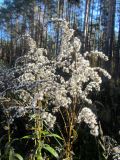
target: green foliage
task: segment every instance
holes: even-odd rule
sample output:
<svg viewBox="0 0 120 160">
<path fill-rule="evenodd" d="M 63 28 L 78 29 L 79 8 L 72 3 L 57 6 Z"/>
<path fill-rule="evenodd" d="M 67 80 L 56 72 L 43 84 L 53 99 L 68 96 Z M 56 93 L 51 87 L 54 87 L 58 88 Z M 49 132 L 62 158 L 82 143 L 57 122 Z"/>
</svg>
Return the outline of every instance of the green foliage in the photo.
<svg viewBox="0 0 120 160">
<path fill-rule="evenodd" d="M 48 144 L 44 144 L 43 147 L 43 148 L 51 153 L 54 157 L 59 158 L 59 156 L 57 152 L 50 146 Z"/>
<path fill-rule="evenodd" d="M 9 152 L 9 160 L 23 160 L 22 156 L 20 154 L 16 153 L 15 153 L 13 148 L 11 148 Z"/>
<path fill-rule="evenodd" d="M 51 138 L 57 142 L 57 145 L 62 143 L 59 142 L 60 139 L 60 141 L 64 140 L 57 134 L 52 133 L 50 130 L 44 130 L 44 125 L 42 125 L 42 121 L 38 118 L 40 118 L 38 114 L 34 114 L 29 117 L 31 117 L 29 122 L 34 122 L 35 126 L 30 126 L 29 130 L 33 131 L 31 133 L 31 134 L 23 136 L 21 139 L 20 137 L 21 141 L 24 140 L 30 140 L 34 141 L 34 147 L 33 156 L 32 154 L 33 159 L 35 158 L 37 160 L 44 160 L 44 156 L 45 154 L 48 158 L 47 153 L 49 152 L 51 155 L 52 156 L 56 158 L 59 158 L 59 156 L 57 152 L 54 148 L 54 145 L 52 144 L 50 145 L 45 143 L 47 142 L 51 142 L 50 141 Z"/>
<path fill-rule="evenodd" d="M 12 146 L 12 142 L 7 142 L 5 145 L 3 154 L 1 154 L 0 159 L 3 160 L 23 160 L 23 158 L 20 154 L 16 153 L 13 147 Z M 2 150 L 0 150 L 0 153 L 2 153 Z"/>
</svg>

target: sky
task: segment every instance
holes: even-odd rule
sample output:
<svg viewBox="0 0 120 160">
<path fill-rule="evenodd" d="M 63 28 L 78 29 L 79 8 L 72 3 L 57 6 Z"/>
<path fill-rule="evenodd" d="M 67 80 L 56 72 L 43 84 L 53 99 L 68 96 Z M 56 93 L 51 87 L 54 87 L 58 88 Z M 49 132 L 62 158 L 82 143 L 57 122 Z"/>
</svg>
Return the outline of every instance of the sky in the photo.
<svg viewBox="0 0 120 160">
<path fill-rule="evenodd" d="M 0 6 L 2 4 L 4 0 L 0 0 Z"/>
<path fill-rule="evenodd" d="M 4 1 L 5 0 L 0 0 L 0 3 Z"/>
</svg>

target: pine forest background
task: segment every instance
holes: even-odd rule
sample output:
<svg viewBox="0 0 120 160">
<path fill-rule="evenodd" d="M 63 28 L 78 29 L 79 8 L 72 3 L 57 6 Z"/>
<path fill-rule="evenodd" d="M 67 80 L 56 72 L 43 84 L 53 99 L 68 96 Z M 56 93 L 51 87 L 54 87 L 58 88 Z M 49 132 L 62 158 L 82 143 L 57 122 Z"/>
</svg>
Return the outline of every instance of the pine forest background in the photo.
<svg viewBox="0 0 120 160">
<path fill-rule="evenodd" d="M 53 1 L 47 0 L 15 0 L 12 1 L 8 0 L 4 0 L 3 4 L 0 8 L 0 57 L 6 62 L 11 65 L 17 57 L 23 55 L 25 51 L 24 50 L 24 42 L 18 43 L 17 39 L 26 32 L 30 34 L 33 39 L 37 42 L 37 46 L 42 47 L 49 49 L 49 56 L 54 56 L 57 54 L 57 50 L 59 50 L 60 38 L 60 29 L 59 24 L 55 27 L 50 21 L 51 19 L 56 17 L 65 19 L 69 22 L 70 28 L 75 29 L 75 33 L 80 39 L 83 45 L 82 48 L 82 52 L 86 51 L 97 50 L 102 51 L 109 56 L 111 62 L 109 70 L 114 74 L 115 81 L 119 76 L 119 71 L 120 47 L 120 0 L 51 0 Z"/>
<path fill-rule="evenodd" d="M 97 65 L 98 66 L 103 67 L 111 74 L 112 78 L 108 83 L 105 78 L 100 94 L 94 94 L 93 99 L 95 99 L 100 114 L 99 116 L 104 134 L 110 136 L 116 140 L 120 145 L 120 0 L 5 0 L 0 6 L 0 63 L 1 67 L 7 66 L 9 68 L 14 65 L 15 60 L 26 52 L 25 47 L 24 40 L 19 42 L 19 38 L 26 33 L 31 35 L 31 36 L 36 42 L 38 48 L 44 48 L 48 50 L 49 58 L 55 58 L 59 52 L 60 48 L 61 40 L 61 35 L 62 31 L 59 22 L 55 24 L 50 20 L 53 18 L 57 18 L 66 19 L 69 23 L 69 27 L 75 29 L 75 34 L 81 41 L 82 45 L 81 49 L 81 53 L 93 51 L 97 50 L 102 52 L 109 57 L 109 61 L 107 63 L 103 63 L 100 59 L 91 58 L 91 65 L 93 66 Z"/>
</svg>

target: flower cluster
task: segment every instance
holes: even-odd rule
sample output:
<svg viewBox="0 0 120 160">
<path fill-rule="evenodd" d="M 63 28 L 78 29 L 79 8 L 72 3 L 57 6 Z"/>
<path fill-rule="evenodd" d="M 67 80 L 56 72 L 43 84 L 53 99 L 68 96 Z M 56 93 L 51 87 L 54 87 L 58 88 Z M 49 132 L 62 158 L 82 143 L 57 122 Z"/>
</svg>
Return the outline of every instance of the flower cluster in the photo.
<svg viewBox="0 0 120 160">
<path fill-rule="evenodd" d="M 93 52 L 92 50 L 91 53 L 92 54 L 95 56 L 99 57 L 104 60 L 107 61 L 108 61 L 108 57 L 104 54 L 102 53 L 104 52 L 100 52 L 96 50 L 96 51 Z"/>
<path fill-rule="evenodd" d="M 48 128 L 53 128 L 56 120 L 56 117 L 52 115 L 52 114 L 47 112 L 43 112 L 41 115 L 42 120 L 50 127 Z"/>
<path fill-rule="evenodd" d="M 86 123 L 86 125 L 87 123 L 90 129 L 90 133 L 95 136 L 98 136 L 99 133 L 98 128 L 97 120 L 96 116 L 92 111 L 90 108 L 84 107 L 79 114 L 78 119 L 78 123 L 81 123 L 82 121 Z"/>
<path fill-rule="evenodd" d="M 100 90 L 100 86 L 102 82 L 102 78 L 100 77 L 99 72 L 102 72 L 104 76 L 110 78 L 110 75 L 103 69 L 96 67 L 91 67 L 89 60 L 86 60 L 87 54 L 81 55 L 80 52 L 81 44 L 80 40 L 76 37 L 74 37 L 74 29 L 69 29 L 68 24 L 65 20 L 53 19 L 54 22 L 59 21 L 63 31 L 62 39 L 59 53 L 55 60 L 49 60 L 47 57 L 47 51 L 43 48 L 37 48 L 34 40 L 28 35 L 23 36 L 25 43 L 26 48 L 27 48 L 26 52 L 23 56 L 18 58 L 15 63 L 15 67 L 12 69 L 7 71 L 4 77 L 4 80 L 0 83 L 5 83 L 6 87 L 4 90 L 4 96 L 8 96 L 7 92 L 9 87 L 13 89 L 9 92 L 13 95 L 17 96 L 17 100 L 21 101 L 26 110 L 26 106 L 34 110 L 40 108 L 41 116 L 46 124 L 51 127 L 53 127 L 56 119 L 55 112 L 59 112 L 60 107 L 64 107 L 68 109 L 73 107 L 73 99 L 77 99 L 76 103 L 78 102 L 84 102 L 92 104 L 92 99 L 88 98 L 90 93 L 94 90 L 98 91 Z M 95 116 L 89 108 L 85 108 L 78 114 L 79 116 L 77 118 L 79 122 L 83 121 L 88 124 L 91 130 L 91 134 L 98 135 L 98 128 Z M 100 52 L 97 52 L 96 55 L 107 60 L 106 56 Z M 80 111 L 77 104 L 76 105 L 76 111 Z M 17 112 L 23 113 L 18 109 Z"/>
<path fill-rule="evenodd" d="M 90 52 L 85 52 L 84 55 L 85 59 L 87 57 L 91 57 L 92 56 L 96 58 L 98 57 L 104 60 L 104 61 L 108 61 L 108 57 L 104 54 L 102 53 L 104 52 L 100 52 L 96 50 L 97 51 L 92 51 L 89 53 Z"/>
</svg>

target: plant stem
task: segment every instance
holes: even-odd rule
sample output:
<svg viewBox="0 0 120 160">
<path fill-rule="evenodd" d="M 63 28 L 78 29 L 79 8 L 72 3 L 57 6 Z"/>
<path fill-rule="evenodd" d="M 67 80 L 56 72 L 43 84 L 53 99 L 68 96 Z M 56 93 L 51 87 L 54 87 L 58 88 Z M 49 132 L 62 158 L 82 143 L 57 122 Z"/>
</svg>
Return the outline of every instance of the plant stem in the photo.
<svg viewBox="0 0 120 160">
<path fill-rule="evenodd" d="M 69 122 L 69 126 L 68 137 L 68 142 L 66 144 L 66 158 L 69 160 L 73 159 L 72 158 L 72 153 L 71 152 L 73 147 L 74 137 L 72 137 L 73 131 L 75 125 L 76 111 L 77 97 L 75 96 L 73 100 L 73 107 L 71 109 L 70 115 L 69 120 L 70 118 Z"/>
</svg>

